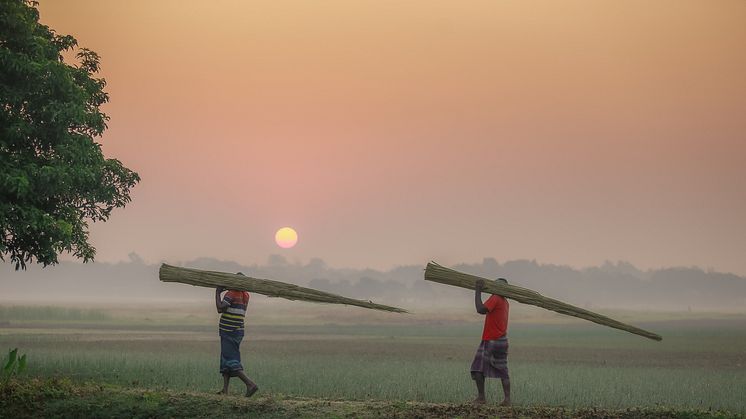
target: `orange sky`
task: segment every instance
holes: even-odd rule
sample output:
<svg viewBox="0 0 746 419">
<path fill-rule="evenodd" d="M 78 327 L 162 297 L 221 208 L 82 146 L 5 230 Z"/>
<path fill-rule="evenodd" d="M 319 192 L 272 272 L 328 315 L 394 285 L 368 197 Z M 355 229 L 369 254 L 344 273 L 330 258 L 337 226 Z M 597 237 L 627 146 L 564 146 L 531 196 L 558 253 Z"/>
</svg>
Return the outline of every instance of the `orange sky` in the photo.
<svg viewBox="0 0 746 419">
<path fill-rule="evenodd" d="M 125 2 L 41 0 L 41 21 L 99 53 L 112 102 L 105 107 L 112 120 L 102 140 L 105 152 L 139 172 L 143 180 L 133 192 L 133 202 L 108 222 L 91 227 L 100 262 L 122 260 L 133 250 L 150 262 L 212 256 L 245 263 L 262 262 L 273 252 L 303 261 L 318 256 L 335 266 L 388 268 L 399 264 L 476 261 L 486 256 L 584 266 L 622 258 L 644 268 L 692 264 L 746 275 L 746 17 L 746 2 L 740 1 L 419 1 L 129 1 Z M 274 230 L 287 224 L 299 231 L 299 245 L 289 251 L 274 244 Z"/>
</svg>

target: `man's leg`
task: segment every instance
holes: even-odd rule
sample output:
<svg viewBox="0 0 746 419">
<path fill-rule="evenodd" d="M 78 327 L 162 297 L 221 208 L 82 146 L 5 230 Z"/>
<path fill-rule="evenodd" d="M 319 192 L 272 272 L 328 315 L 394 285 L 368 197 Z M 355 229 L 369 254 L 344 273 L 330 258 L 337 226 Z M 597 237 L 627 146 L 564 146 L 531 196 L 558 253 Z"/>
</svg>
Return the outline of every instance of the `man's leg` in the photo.
<svg viewBox="0 0 746 419">
<path fill-rule="evenodd" d="M 471 373 L 474 380 L 478 391 L 478 397 L 472 402 L 478 404 L 482 404 L 486 403 L 485 390 L 484 392 L 485 384 L 485 379 L 484 374 L 480 372 L 475 371 Z"/>
<path fill-rule="evenodd" d="M 229 384 L 230 377 L 228 373 L 223 373 L 223 389 L 217 394 L 228 394 Z"/>
<path fill-rule="evenodd" d="M 238 371 L 237 376 L 243 381 L 246 386 L 246 394 L 245 392 L 246 397 L 250 397 L 258 390 L 258 386 L 242 371 Z"/>
<path fill-rule="evenodd" d="M 510 377 L 501 379 L 502 386 L 504 395 L 504 399 L 502 403 L 499 405 L 504 406 L 509 406 L 511 405 L 510 394 L 510 382 L 509 378 Z"/>
</svg>

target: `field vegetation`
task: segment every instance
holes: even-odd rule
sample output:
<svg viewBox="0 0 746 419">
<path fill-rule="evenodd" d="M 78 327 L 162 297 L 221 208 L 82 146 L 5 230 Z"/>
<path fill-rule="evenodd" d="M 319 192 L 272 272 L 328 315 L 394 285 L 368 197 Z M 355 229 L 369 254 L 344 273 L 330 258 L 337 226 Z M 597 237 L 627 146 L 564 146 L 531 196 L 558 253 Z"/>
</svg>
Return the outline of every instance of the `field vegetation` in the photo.
<svg viewBox="0 0 746 419">
<path fill-rule="evenodd" d="M 746 386 L 746 316 L 659 314 L 639 323 L 665 336 L 660 343 L 592 324 L 575 321 L 543 321 L 529 316 L 514 318 L 510 332 L 510 365 L 515 409 L 547 408 L 554 412 L 600 410 L 621 415 L 630 409 L 648 412 L 677 411 L 701 414 L 746 415 L 743 391 Z M 289 404 L 310 406 L 320 400 L 377 405 L 412 413 L 415 406 L 463 406 L 475 396 L 468 369 L 481 332 L 480 316 L 450 314 L 398 316 L 386 314 L 371 318 L 339 315 L 353 309 L 306 308 L 302 304 L 298 312 L 278 310 L 282 315 L 250 317 L 242 350 L 247 372 L 262 388 L 254 401 L 238 401 L 228 396 L 226 403 L 253 409 L 257 403 L 280 403 L 276 408 L 282 410 Z M 0 306 L 0 348 L 18 348 L 28 356 L 28 368 L 15 391 L 23 393 L 29 385 L 47 387 L 50 379 L 64 384 L 65 392 L 78 385 L 83 393 L 95 385 L 126 399 L 134 394 L 161 394 L 153 397 L 203 397 L 208 406 L 220 400 L 210 396 L 221 386 L 217 370 L 219 350 L 214 316 L 207 306 L 160 307 L 150 311 L 135 307 L 92 308 L 69 312 L 64 308 Z M 489 380 L 488 395 L 497 400 L 498 384 Z M 240 395 L 239 383 L 234 383 L 233 394 Z M 269 304 L 257 309 L 269 313 Z M 454 415 L 475 413 L 468 409 Z"/>
</svg>

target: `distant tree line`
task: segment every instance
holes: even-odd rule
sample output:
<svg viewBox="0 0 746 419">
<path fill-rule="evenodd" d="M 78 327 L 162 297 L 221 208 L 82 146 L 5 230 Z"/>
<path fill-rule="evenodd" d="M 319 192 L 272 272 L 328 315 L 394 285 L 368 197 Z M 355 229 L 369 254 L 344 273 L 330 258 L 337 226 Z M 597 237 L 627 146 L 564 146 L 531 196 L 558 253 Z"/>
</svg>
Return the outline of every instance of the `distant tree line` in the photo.
<svg viewBox="0 0 746 419">
<path fill-rule="evenodd" d="M 485 258 L 481 263 L 455 265 L 455 269 L 490 278 L 505 277 L 513 283 L 580 306 L 606 308 L 629 308 L 639 310 L 742 310 L 746 305 L 746 278 L 732 274 L 707 271 L 694 267 L 682 267 L 642 271 L 627 262 L 606 263 L 601 266 L 581 269 L 526 260 L 499 262 L 492 258 Z M 242 272 L 250 276 L 280 280 L 361 299 L 371 299 L 377 302 L 416 306 L 437 304 L 443 306 L 462 306 L 469 303 L 471 295 L 468 291 L 423 281 L 423 266 L 411 265 L 384 271 L 369 269 L 337 269 L 330 267 L 320 259 L 313 259 L 307 263 L 291 263 L 277 254 L 261 265 L 246 265 L 209 258 L 202 258 L 179 263 L 184 266 L 231 272 Z M 53 272 L 32 266 L 24 274 L 24 281 L 4 281 L 6 274 L 0 274 L 5 299 L 21 298 L 40 289 L 59 298 L 97 297 L 103 295 L 142 299 L 204 299 L 206 289 L 160 283 L 157 279 L 158 264 L 148 264 L 133 253 L 128 262 L 85 265 L 64 261 Z"/>
</svg>

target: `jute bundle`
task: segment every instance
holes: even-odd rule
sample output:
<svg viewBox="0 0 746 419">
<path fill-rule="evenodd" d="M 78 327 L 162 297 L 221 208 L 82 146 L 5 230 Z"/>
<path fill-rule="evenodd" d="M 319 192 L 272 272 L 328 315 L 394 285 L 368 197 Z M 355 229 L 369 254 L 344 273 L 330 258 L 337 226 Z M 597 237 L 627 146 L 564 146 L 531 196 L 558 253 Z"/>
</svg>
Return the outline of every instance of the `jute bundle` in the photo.
<svg viewBox="0 0 746 419">
<path fill-rule="evenodd" d="M 498 295 L 515 300 L 522 303 L 540 307 L 563 314 L 580 318 L 596 323 L 625 331 L 658 341 L 663 340 L 660 335 L 623 323 L 602 315 L 544 296 L 534 291 L 521 287 L 479 277 L 463 273 L 442 266 L 430 261 L 425 270 L 425 279 L 431 281 L 473 290 L 477 280 L 481 279 L 485 281 L 484 292 Z"/>
<path fill-rule="evenodd" d="M 367 301 L 354 299 L 278 281 L 263 279 L 253 278 L 237 274 L 178 267 L 162 264 L 159 271 L 159 279 L 164 282 L 177 282 L 191 285 L 215 288 L 221 286 L 227 289 L 238 290 L 258 293 L 271 297 L 278 297 L 290 300 L 307 301 L 311 302 L 350 305 L 377 310 L 400 313 L 408 313 L 403 309 L 374 303 Z"/>
</svg>

